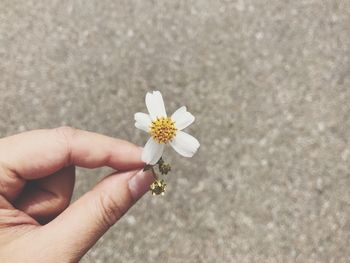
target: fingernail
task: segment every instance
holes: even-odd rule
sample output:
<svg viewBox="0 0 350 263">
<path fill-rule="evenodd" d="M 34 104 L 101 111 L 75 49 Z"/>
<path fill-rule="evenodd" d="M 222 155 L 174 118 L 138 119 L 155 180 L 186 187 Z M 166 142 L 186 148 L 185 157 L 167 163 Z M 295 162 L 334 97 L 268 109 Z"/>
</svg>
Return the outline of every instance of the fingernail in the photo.
<svg viewBox="0 0 350 263">
<path fill-rule="evenodd" d="M 154 179 L 153 173 L 151 170 L 145 171 L 141 170 L 135 175 L 131 178 L 129 180 L 128 185 L 132 196 L 135 201 L 142 197 L 149 189 L 150 185 L 153 183 Z"/>
</svg>

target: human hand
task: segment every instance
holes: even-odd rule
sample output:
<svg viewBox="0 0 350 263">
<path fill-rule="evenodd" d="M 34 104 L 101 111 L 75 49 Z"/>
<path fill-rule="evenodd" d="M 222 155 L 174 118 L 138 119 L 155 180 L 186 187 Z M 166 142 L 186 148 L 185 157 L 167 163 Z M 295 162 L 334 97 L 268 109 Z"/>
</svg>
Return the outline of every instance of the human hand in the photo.
<svg viewBox="0 0 350 263">
<path fill-rule="evenodd" d="M 151 171 L 143 172 L 144 164 L 141 160 L 141 149 L 130 143 L 98 134 L 74 129 L 67 127 L 62 127 L 57 129 L 32 131 L 5 138 L 0 139 L 0 262 L 77 262 L 112 225 L 147 191 L 154 179 Z M 119 171 L 105 178 L 92 189 L 75 202 L 69 206 L 74 186 L 75 176 L 75 166 L 90 168 L 108 166 Z"/>
</svg>

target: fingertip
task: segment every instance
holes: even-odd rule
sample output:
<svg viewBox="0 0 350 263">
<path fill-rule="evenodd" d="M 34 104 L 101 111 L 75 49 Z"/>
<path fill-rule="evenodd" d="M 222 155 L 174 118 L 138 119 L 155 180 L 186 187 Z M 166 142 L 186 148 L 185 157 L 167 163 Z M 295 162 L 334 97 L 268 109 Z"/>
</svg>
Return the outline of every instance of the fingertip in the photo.
<svg viewBox="0 0 350 263">
<path fill-rule="evenodd" d="M 154 175 L 152 171 L 152 170 L 145 171 L 141 170 L 132 177 L 129 179 L 128 184 L 129 189 L 134 201 L 136 201 L 142 197 L 149 189 L 150 185 L 153 183 L 154 179 Z"/>
</svg>

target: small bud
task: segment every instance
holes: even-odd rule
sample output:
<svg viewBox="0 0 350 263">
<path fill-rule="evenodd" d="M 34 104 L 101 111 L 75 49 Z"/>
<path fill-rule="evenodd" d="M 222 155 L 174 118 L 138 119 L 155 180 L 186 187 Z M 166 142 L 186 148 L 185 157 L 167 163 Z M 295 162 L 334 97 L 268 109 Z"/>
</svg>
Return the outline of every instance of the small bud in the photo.
<svg viewBox="0 0 350 263">
<path fill-rule="evenodd" d="M 152 183 L 150 187 L 150 192 L 151 190 L 152 195 L 164 195 L 164 193 L 166 188 L 166 184 L 164 180 L 162 179 L 160 180 L 158 179 L 156 180 Z"/>
<path fill-rule="evenodd" d="M 163 157 L 161 157 L 157 163 L 159 166 L 163 165 L 164 163 Z"/>
<path fill-rule="evenodd" d="M 171 167 L 170 164 L 164 164 L 160 166 L 159 169 L 161 173 L 166 175 L 167 173 L 171 171 Z"/>
<path fill-rule="evenodd" d="M 160 170 L 161 174 L 166 175 L 170 170 L 171 172 L 171 168 L 170 164 L 165 163 L 163 158 L 162 158 L 158 161 L 157 165 L 158 163 L 159 172 Z"/>
</svg>

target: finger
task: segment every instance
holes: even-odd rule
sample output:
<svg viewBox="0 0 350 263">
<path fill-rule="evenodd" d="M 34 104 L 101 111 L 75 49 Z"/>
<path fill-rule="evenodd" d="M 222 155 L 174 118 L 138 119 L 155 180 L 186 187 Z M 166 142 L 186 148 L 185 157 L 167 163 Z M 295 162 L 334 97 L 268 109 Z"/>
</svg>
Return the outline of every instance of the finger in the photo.
<svg viewBox="0 0 350 263">
<path fill-rule="evenodd" d="M 70 166 L 65 168 L 64 168 L 50 176 L 37 180 L 28 183 L 19 197 L 15 202 L 14 206 L 20 210 L 31 216 L 39 222 L 42 223 L 46 223 L 54 218 L 68 207 L 73 193 L 75 178 L 75 166 Z"/>
<path fill-rule="evenodd" d="M 75 255 L 74 262 L 86 252 L 135 202 L 149 189 L 149 185 L 154 181 L 153 173 L 150 171 L 145 172 L 141 171 L 131 171 L 117 174 L 107 177 L 89 192 L 84 195 L 69 207 L 55 219 L 48 224 L 40 228 L 41 235 L 45 242 L 55 244 L 52 253 L 60 254 L 61 253 Z"/>
<path fill-rule="evenodd" d="M 46 130 L 37 130 L 24 133 L 5 138 L 0 140 L 0 162 L 4 171 L 0 175 L 0 193 L 6 197 L 12 199 L 22 190 L 26 180 L 37 179 L 51 174 L 66 166 L 75 165 L 90 168 L 105 166 L 109 166 L 117 170 L 127 170 L 141 168 L 144 164 L 141 160 L 141 149 L 135 145 L 125 141 L 94 133 L 75 129 L 67 127 L 56 128 L 58 129 Z"/>
</svg>

